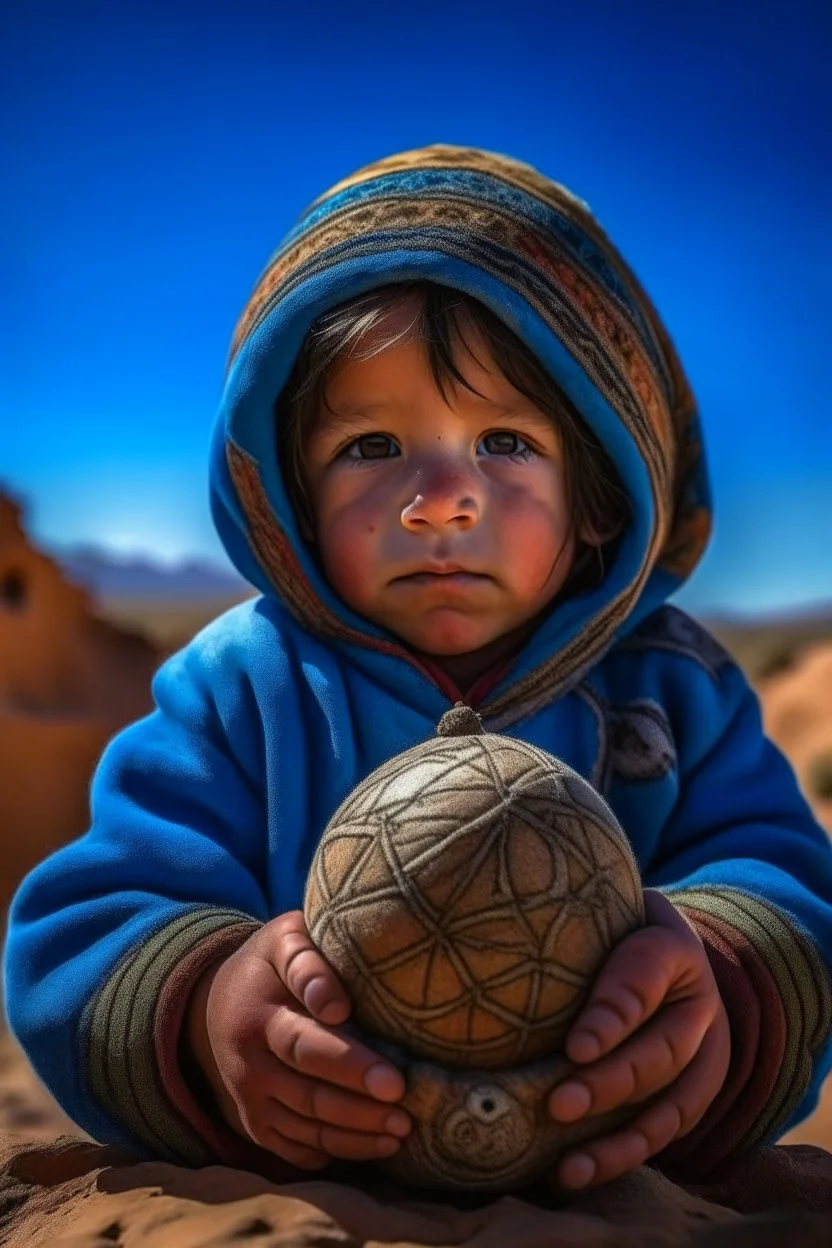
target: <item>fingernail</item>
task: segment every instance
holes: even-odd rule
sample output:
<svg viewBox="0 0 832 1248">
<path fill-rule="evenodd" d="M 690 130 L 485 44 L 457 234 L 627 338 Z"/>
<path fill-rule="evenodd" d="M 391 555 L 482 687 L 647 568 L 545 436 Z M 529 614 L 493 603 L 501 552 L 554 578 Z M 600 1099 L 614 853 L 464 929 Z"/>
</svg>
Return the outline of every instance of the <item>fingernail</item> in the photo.
<svg viewBox="0 0 832 1248">
<path fill-rule="evenodd" d="M 329 1026 L 334 1026 L 346 1020 L 342 1004 L 332 999 L 314 1011 L 315 1015 L 319 1022 Z"/>
<path fill-rule="evenodd" d="M 597 1058 L 601 1051 L 601 1045 L 596 1035 L 588 1031 L 580 1031 L 570 1037 L 567 1046 L 568 1053 L 571 1053 L 576 1060 L 585 1061 L 591 1061 Z"/>
<path fill-rule="evenodd" d="M 380 1156 L 391 1156 L 399 1150 L 400 1146 L 400 1141 L 388 1136 L 386 1137 L 377 1137 L 375 1144 L 376 1153 Z"/>
<path fill-rule="evenodd" d="M 562 1084 L 556 1088 L 550 1097 L 550 1111 L 553 1117 L 564 1122 L 576 1121 L 587 1113 L 591 1106 L 592 1100 L 591 1093 L 585 1084 L 575 1081 Z"/>
<path fill-rule="evenodd" d="M 384 1125 L 384 1130 L 392 1135 L 404 1137 L 410 1133 L 411 1125 L 408 1115 L 401 1111 L 397 1110 L 392 1112 L 385 1118 Z"/>
<path fill-rule="evenodd" d="M 371 1095 L 383 1101 L 396 1100 L 402 1093 L 402 1076 L 393 1068 L 385 1064 L 379 1064 L 372 1065 L 365 1075 L 364 1080 L 365 1087 Z"/>
<path fill-rule="evenodd" d="M 591 1156 L 584 1154 L 573 1154 L 564 1164 L 561 1170 L 561 1183 L 569 1187 L 578 1188 L 583 1187 L 590 1183 L 596 1174 L 597 1167 L 595 1162 Z"/>
<path fill-rule="evenodd" d="M 304 1003 L 308 1011 L 325 1022 L 329 1020 L 324 1015 L 331 1014 L 331 1021 L 336 1021 L 336 1016 L 340 1016 L 341 1008 L 338 1001 L 330 996 L 330 985 L 324 976 L 313 978 L 307 985 L 304 994 Z"/>
</svg>

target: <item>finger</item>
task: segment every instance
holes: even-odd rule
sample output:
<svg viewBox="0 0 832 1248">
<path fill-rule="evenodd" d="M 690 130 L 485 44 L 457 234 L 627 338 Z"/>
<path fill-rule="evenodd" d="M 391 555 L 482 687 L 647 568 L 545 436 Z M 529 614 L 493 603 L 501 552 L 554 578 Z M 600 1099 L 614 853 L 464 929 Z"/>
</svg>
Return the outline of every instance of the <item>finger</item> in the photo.
<svg viewBox="0 0 832 1248">
<path fill-rule="evenodd" d="M 647 886 L 643 890 L 646 924 L 655 925 L 675 930 L 683 936 L 690 936 L 692 929 L 686 917 L 661 890 Z"/>
<path fill-rule="evenodd" d="M 563 1122 L 573 1122 L 588 1114 L 598 1115 L 622 1105 L 643 1100 L 672 1083 L 693 1060 L 714 1021 L 718 1000 L 698 998 L 690 1001 L 677 1002 L 665 1008 L 655 1021 L 607 1057 L 581 1070 L 579 1078 L 571 1078 L 554 1089 L 548 1105 L 554 1117 Z"/>
<path fill-rule="evenodd" d="M 266 1026 L 266 1041 L 269 1048 L 279 1061 L 310 1078 L 317 1079 L 360 1093 L 365 1093 L 383 1102 L 398 1101 L 405 1093 L 405 1081 L 401 1072 L 358 1041 L 335 1030 L 331 1030 L 298 1011 L 286 1007 L 274 1011 Z"/>
<path fill-rule="evenodd" d="M 411 1130 L 411 1119 L 405 1111 L 376 1100 L 303 1075 L 272 1059 L 261 1085 L 267 1089 L 269 1098 L 306 1118 L 361 1133 L 386 1134 L 403 1137 Z"/>
<path fill-rule="evenodd" d="M 661 1005 L 673 980 L 676 967 L 676 951 L 671 937 L 665 941 L 656 929 L 645 928 L 637 931 L 626 937 L 613 949 L 595 980 L 586 1004 L 572 1026 L 567 1042 L 567 1055 L 574 1061 L 595 1061 L 638 1029 Z"/>
<path fill-rule="evenodd" d="M 319 1150 L 307 1147 L 285 1137 L 274 1128 L 267 1126 L 262 1132 L 251 1136 L 255 1143 L 275 1154 L 296 1167 L 306 1170 L 320 1170 L 326 1167 L 331 1159 L 327 1154 Z"/>
<path fill-rule="evenodd" d="M 557 1178 L 565 1186 L 573 1188 L 601 1185 L 641 1165 L 676 1139 L 688 1134 L 702 1118 L 722 1085 L 728 1068 L 729 1056 L 720 1027 L 716 1026 L 709 1031 L 695 1058 L 665 1096 L 659 1099 L 623 1130 L 591 1142 L 561 1160 Z"/>
<path fill-rule="evenodd" d="M 643 928 L 624 938 L 612 951 L 595 981 L 586 1004 L 571 1028 L 566 1043 L 566 1055 L 575 1062 L 596 1061 L 629 1037 L 658 1010 L 673 984 L 683 975 L 697 953 L 695 946 L 679 939 L 675 932 L 656 928 Z"/>
<path fill-rule="evenodd" d="M 332 968 L 311 940 L 302 911 L 296 909 L 281 916 L 271 924 L 273 935 L 270 950 L 273 965 L 280 979 L 297 1000 L 301 1002 L 312 1015 L 328 1025 L 336 1025 L 345 1021 L 352 1009 L 349 997 Z"/>
<path fill-rule="evenodd" d="M 270 1108 L 269 1126 L 286 1139 L 316 1152 L 346 1160 L 369 1160 L 393 1155 L 399 1149 L 401 1140 L 392 1135 L 358 1132 L 324 1123 L 297 1114 L 287 1106 L 275 1101 Z"/>
</svg>

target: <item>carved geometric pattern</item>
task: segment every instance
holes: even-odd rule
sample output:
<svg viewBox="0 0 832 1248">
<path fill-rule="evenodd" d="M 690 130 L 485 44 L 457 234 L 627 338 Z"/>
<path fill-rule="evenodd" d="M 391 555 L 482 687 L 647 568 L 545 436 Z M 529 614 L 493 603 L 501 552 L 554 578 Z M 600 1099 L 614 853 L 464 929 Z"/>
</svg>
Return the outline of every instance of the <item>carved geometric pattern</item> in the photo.
<svg viewBox="0 0 832 1248">
<path fill-rule="evenodd" d="M 381 1036 L 405 1045 L 411 1052 L 455 1066 L 503 1067 L 557 1050 L 612 944 L 643 921 L 640 877 L 631 849 L 609 808 L 585 780 L 547 752 L 513 738 L 489 734 L 435 739 L 388 760 L 350 793 L 327 825 L 310 870 L 304 907 L 311 937 L 341 976 L 353 999 L 357 1020 Z"/>
<path fill-rule="evenodd" d="M 413 1128 L 398 1152 L 381 1164 L 396 1179 L 441 1190 L 502 1191 L 521 1188 L 546 1175 L 551 1176 L 560 1157 L 585 1139 L 609 1133 L 633 1118 L 640 1108 L 634 1103 L 569 1124 L 557 1122 L 548 1111 L 548 1093 L 570 1073 L 571 1065 L 562 1054 L 510 1069 L 496 1071 L 460 1070 L 417 1059 L 407 1062 L 399 1047 L 376 1042 L 378 1050 L 406 1073 L 407 1091 L 401 1106 L 412 1116 Z"/>
</svg>

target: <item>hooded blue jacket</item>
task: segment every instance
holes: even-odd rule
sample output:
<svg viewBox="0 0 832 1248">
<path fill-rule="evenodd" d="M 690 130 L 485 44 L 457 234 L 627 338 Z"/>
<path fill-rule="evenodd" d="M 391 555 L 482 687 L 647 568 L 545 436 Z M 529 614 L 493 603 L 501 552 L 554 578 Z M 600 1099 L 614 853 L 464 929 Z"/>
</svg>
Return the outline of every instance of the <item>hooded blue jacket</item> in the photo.
<svg viewBox="0 0 832 1248">
<path fill-rule="evenodd" d="M 603 442 L 628 493 L 632 519 L 600 586 L 556 605 L 478 703 L 485 729 L 509 732 L 562 758 L 603 793 L 630 839 L 646 884 L 664 888 L 703 935 L 731 1018 L 735 1053 L 723 1097 L 695 1138 L 704 1156 L 718 1138 L 740 1148 L 777 1135 L 811 1111 L 831 1062 L 829 961 L 832 954 L 832 849 L 801 796 L 789 765 L 763 734 L 757 701 L 735 663 L 700 627 L 666 601 L 700 559 L 710 528 L 710 501 L 695 406 L 674 350 L 644 291 L 582 202 L 524 164 L 477 150 L 434 146 L 382 160 L 339 184 L 309 208 L 267 265 L 245 309 L 234 339 L 211 451 L 212 514 L 229 556 L 260 593 L 214 621 L 161 667 L 154 680 L 155 710 L 109 743 L 93 781 L 88 834 L 38 865 L 19 889 L 10 914 L 5 970 L 9 1022 L 41 1078 L 69 1115 L 93 1136 L 146 1154 L 197 1163 L 224 1155 L 218 1137 L 179 1077 L 176 1046 L 186 991 L 201 967 L 268 919 L 302 904 L 305 877 L 320 833 L 337 805 L 375 766 L 429 737 L 458 692 L 393 636 L 347 608 L 328 585 L 301 535 L 281 478 L 273 408 L 312 321 L 331 307 L 376 286 L 418 277 L 468 292 L 491 308 L 525 341 Z"/>
</svg>

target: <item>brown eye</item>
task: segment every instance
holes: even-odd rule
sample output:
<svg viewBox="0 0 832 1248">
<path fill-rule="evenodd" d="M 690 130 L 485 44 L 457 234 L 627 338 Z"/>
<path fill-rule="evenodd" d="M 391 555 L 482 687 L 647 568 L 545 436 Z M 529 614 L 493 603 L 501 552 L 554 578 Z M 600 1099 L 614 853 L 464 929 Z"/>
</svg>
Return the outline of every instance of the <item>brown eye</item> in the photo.
<svg viewBox="0 0 832 1248">
<path fill-rule="evenodd" d="M 359 435 L 347 448 L 345 452 L 350 459 L 380 459 L 389 457 L 389 448 L 394 445 L 388 435 L 378 434 Z"/>
<path fill-rule="evenodd" d="M 524 457 L 528 455 L 529 449 L 524 440 L 515 433 L 510 431 L 499 431 L 486 435 L 482 440 L 482 444 L 485 448 L 487 453 L 499 456 L 519 456 Z"/>
</svg>

